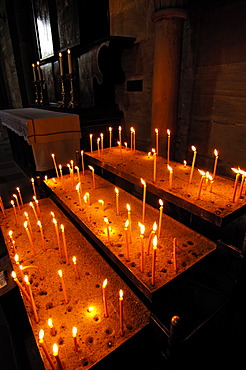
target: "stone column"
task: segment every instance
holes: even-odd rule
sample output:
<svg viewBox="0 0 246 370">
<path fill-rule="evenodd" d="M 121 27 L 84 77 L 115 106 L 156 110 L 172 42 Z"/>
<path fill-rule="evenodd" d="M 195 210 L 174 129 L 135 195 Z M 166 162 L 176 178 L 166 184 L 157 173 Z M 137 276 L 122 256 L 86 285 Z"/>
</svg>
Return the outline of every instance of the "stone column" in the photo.
<svg viewBox="0 0 246 370">
<path fill-rule="evenodd" d="M 173 150 L 175 139 L 178 108 L 179 82 L 180 74 L 181 55 L 183 20 L 187 17 L 187 13 L 182 8 L 163 8 L 155 12 L 152 19 L 155 24 L 155 37 L 154 54 L 153 77 L 152 102 L 152 114 L 151 135 L 153 135 L 156 127 L 159 131 L 159 155 L 166 157 L 167 153 L 167 129 L 171 130 L 171 151 L 170 158 L 174 160 Z"/>
</svg>

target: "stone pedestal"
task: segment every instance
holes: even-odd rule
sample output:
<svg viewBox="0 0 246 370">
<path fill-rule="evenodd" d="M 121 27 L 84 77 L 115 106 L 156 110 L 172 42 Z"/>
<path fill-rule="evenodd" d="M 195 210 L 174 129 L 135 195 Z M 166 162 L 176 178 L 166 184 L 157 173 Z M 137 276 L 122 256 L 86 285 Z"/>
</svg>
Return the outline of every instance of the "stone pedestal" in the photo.
<svg viewBox="0 0 246 370">
<path fill-rule="evenodd" d="M 155 12 L 152 19 L 155 24 L 155 38 L 154 55 L 153 78 L 152 103 L 152 124 L 151 133 L 154 134 L 155 128 L 159 129 L 159 155 L 166 157 L 167 153 L 167 129 L 171 130 L 171 160 L 173 157 L 173 146 L 175 142 L 176 125 L 177 119 L 180 66 L 182 39 L 183 21 L 187 16 L 186 12 L 182 9 L 176 8 L 166 8 Z"/>
</svg>

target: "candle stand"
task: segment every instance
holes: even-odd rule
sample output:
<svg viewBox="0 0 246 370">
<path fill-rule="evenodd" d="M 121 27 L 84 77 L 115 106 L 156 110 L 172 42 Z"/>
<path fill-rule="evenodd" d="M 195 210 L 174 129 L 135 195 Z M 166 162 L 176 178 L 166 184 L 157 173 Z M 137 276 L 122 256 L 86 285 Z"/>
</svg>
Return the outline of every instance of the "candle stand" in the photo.
<svg viewBox="0 0 246 370">
<path fill-rule="evenodd" d="M 73 81 L 75 80 L 75 76 L 71 73 L 72 74 L 68 74 L 68 77 L 70 81 L 70 100 L 68 104 L 68 108 L 72 108 L 73 109 L 77 107 L 77 103 L 75 99 L 75 94 L 74 83 Z"/>
<path fill-rule="evenodd" d="M 62 76 L 59 76 L 59 77 L 61 81 L 61 93 L 62 99 L 59 106 L 60 108 L 64 108 L 66 107 L 65 96 L 66 96 L 65 91 L 65 80 L 66 76 L 65 78 L 63 74 Z"/>
<path fill-rule="evenodd" d="M 35 105 L 38 106 L 39 104 L 39 96 L 38 87 L 38 83 L 37 81 L 33 81 L 33 83 L 35 87 Z"/>
</svg>

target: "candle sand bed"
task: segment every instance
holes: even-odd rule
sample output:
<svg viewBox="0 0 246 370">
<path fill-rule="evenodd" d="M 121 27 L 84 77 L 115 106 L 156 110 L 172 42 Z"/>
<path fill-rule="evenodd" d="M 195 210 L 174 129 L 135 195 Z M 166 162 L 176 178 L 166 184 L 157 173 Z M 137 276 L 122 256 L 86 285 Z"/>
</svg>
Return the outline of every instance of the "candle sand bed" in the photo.
<svg viewBox="0 0 246 370">
<path fill-rule="evenodd" d="M 153 181 L 154 161 L 153 156 L 141 151 L 133 151 L 122 147 L 122 156 L 121 156 L 119 147 L 105 148 L 102 153 L 97 151 L 87 152 L 84 156 L 89 163 L 97 165 L 130 182 L 136 185 L 141 186 L 140 178 L 143 178 L 147 185 L 147 191 L 152 193 L 206 220 L 220 227 L 227 219 L 232 219 L 236 217 L 238 213 L 242 213 L 242 209 L 246 207 L 246 197 L 243 191 L 243 195 L 240 199 L 238 198 L 240 183 L 238 186 L 235 202 L 232 202 L 234 187 L 234 180 L 216 175 L 214 183 L 212 185 L 212 192 L 210 192 L 210 182 L 209 180 L 206 188 L 206 179 L 203 183 L 199 200 L 198 195 L 201 176 L 195 166 L 191 184 L 189 184 L 191 166 L 181 164 L 176 162 L 170 161 L 170 165 L 173 171 L 172 178 L 172 189 L 170 189 L 170 173 L 167 167 L 167 161 L 164 157 L 157 156 L 156 174 L 156 182 Z"/>
<path fill-rule="evenodd" d="M 148 242 L 155 221 L 160 226 L 160 211 L 146 204 L 144 223 L 142 218 L 143 210 L 143 202 L 122 189 L 118 189 L 119 193 L 119 216 L 116 211 L 116 197 L 115 186 L 101 177 L 94 175 L 96 188 L 94 188 L 92 172 L 86 170 L 84 175 L 80 172 L 81 188 L 81 196 L 75 189 L 77 182 L 77 174 L 74 174 L 74 185 L 70 175 L 63 176 L 66 191 L 64 192 L 61 179 L 49 179 L 44 182 L 51 191 L 51 195 L 55 200 L 96 243 L 99 248 L 110 257 L 111 261 L 119 267 L 134 283 L 138 288 L 151 302 L 155 294 L 168 283 L 216 249 L 216 244 L 166 215 L 162 214 L 161 221 L 160 236 L 157 243 L 154 286 L 152 272 L 153 260 L 152 256 L 153 244 Z M 128 218 L 127 203 L 130 207 L 131 217 L 132 243 L 129 242 L 129 261 L 127 255 L 125 223 Z M 144 239 L 140 235 L 140 229 L 139 222 L 145 226 Z M 90 194 L 90 205 L 83 200 L 85 192 Z M 142 240 L 144 244 L 144 267 L 142 270 L 142 251 L 141 244 Z M 176 238 L 176 246 L 174 255 L 174 238 Z M 108 225 L 110 227 L 109 236 L 107 229 Z M 109 225 L 104 221 L 108 219 Z M 128 238 L 130 233 L 128 226 Z M 79 196 L 82 200 L 80 205 Z M 101 199 L 105 203 L 102 205 Z"/>
<path fill-rule="evenodd" d="M 15 226 L 15 218 L 12 208 L 5 210 L 6 217 L 1 219 L 2 230 L 14 270 L 21 284 L 25 285 L 22 280 L 19 267 L 14 258 L 15 253 L 8 232 L 12 230 L 12 235 L 19 258 L 19 264 L 26 266 L 31 266 L 23 271 L 28 275 L 37 309 L 38 323 L 36 321 L 34 311 L 28 299 L 22 294 L 23 298 L 37 344 L 38 345 L 40 328 L 44 330 L 44 342 L 56 368 L 56 361 L 52 353 L 53 344 L 57 343 L 59 350 L 59 357 L 65 369 L 110 368 L 107 359 L 116 350 L 125 345 L 136 336 L 141 335 L 148 325 L 149 315 L 148 311 L 142 303 L 85 238 L 52 201 L 47 198 L 39 201 L 45 249 L 42 244 L 41 232 L 33 211 L 29 204 L 24 205 L 20 213 L 17 208 L 18 227 Z M 31 228 L 34 238 L 34 251 L 31 246 L 28 236 L 23 224 L 26 219 L 22 212 L 28 212 Z M 120 335 L 119 298 L 119 290 L 123 289 L 123 324 L 124 336 Z M 102 284 L 107 278 L 106 295 L 109 318 L 104 317 L 105 312 L 102 295 Z M 50 211 L 54 212 L 59 232 L 62 257 L 60 256 L 54 222 L 53 224 Z M 63 223 L 69 263 L 66 262 L 60 226 Z M 75 351 L 72 330 L 73 326 L 77 327 L 77 336 L 78 352 Z M 68 301 L 66 304 L 61 279 L 57 273 L 60 268 L 62 272 Z M 41 347 L 40 351 L 43 358 L 45 369 L 50 369 L 51 367 Z M 52 335 L 48 323 L 48 318 L 52 318 L 56 336 Z M 77 260 L 77 266 L 80 279 L 76 278 L 75 266 L 71 260 L 74 255 Z M 124 361 L 127 356 L 127 347 L 124 347 Z M 89 307 L 94 307 L 91 312 L 87 312 Z M 37 266 L 40 270 L 36 270 L 33 266 Z M 44 276 L 43 281 L 39 278 Z"/>
</svg>

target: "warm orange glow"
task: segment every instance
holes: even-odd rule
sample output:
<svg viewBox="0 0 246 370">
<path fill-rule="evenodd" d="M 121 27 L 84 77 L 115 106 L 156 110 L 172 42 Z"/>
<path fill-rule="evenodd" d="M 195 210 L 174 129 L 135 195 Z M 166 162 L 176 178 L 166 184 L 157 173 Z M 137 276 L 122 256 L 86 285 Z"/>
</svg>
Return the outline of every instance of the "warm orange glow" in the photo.
<svg viewBox="0 0 246 370">
<path fill-rule="evenodd" d="M 194 153 L 196 151 L 196 147 L 192 145 L 191 148 Z"/>
<path fill-rule="evenodd" d="M 158 133 L 158 129 L 156 127 L 155 132 L 157 135 Z"/>
<path fill-rule="evenodd" d="M 143 185 L 144 185 L 145 187 L 146 183 L 142 178 L 140 180 L 142 184 Z"/>
<path fill-rule="evenodd" d="M 103 282 L 102 286 L 104 289 L 107 285 L 107 280 L 106 278 Z"/>
<path fill-rule="evenodd" d="M 209 174 L 208 173 L 208 178 L 211 182 L 213 180 L 213 176 Z"/>
<path fill-rule="evenodd" d="M 203 176 L 207 175 L 206 174 L 205 172 L 199 169 L 198 168 L 199 173 Z"/>
<path fill-rule="evenodd" d="M 152 148 L 152 153 L 154 154 L 156 152 L 154 148 Z"/>
<path fill-rule="evenodd" d="M 9 233 L 8 233 L 10 238 L 12 238 L 13 232 L 14 231 L 10 230 Z"/>
<path fill-rule="evenodd" d="M 40 329 L 39 334 L 39 341 L 43 341 L 44 335 L 44 330 L 42 329 Z"/>
<path fill-rule="evenodd" d="M 16 263 L 19 261 L 19 257 L 18 254 L 15 254 L 14 259 Z"/>
<path fill-rule="evenodd" d="M 108 218 L 105 217 L 104 219 L 105 223 L 109 223 Z"/>
<path fill-rule="evenodd" d="M 127 204 L 126 207 L 129 213 L 131 210 L 131 208 L 129 204 Z"/>
<path fill-rule="evenodd" d="M 122 127 L 120 125 L 118 129 L 119 129 L 120 132 L 122 129 Z"/>
<path fill-rule="evenodd" d="M 34 183 L 34 178 L 31 178 L 31 182 Z"/>
<path fill-rule="evenodd" d="M 14 201 L 12 200 L 10 202 L 14 207 Z"/>
<path fill-rule="evenodd" d="M 54 212 L 51 211 L 50 213 L 53 218 L 55 218 L 55 216 Z"/>
<path fill-rule="evenodd" d="M 58 355 L 58 346 L 55 342 L 55 344 L 53 344 L 53 355 L 56 356 Z"/>
<path fill-rule="evenodd" d="M 214 154 L 217 158 L 218 154 L 218 150 L 216 149 L 214 149 Z"/>
<path fill-rule="evenodd" d="M 16 275 L 15 271 L 12 271 L 12 275 L 13 279 L 16 279 Z"/>
<path fill-rule="evenodd" d="M 33 209 L 34 207 L 34 206 L 32 202 L 30 202 L 29 204 Z"/>
<path fill-rule="evenodd" d="M 56 227 L 57 223 L 57 222 L 55 218 L 52 219 L 52 220 Z"/>
<path fill-rule="evenodd" d="M 127 219 L 125 223 L 125 228 L 128 228 L 129 224 L 129 220 Z"/>
<path fill-rule="evenodd" d="M 169 165 L 167 166 L 169 171 L 170 171 L 171 174 L 173 171 L 172 167 Z"/>
<path fill-rule="evenodd" d="M 140 231 L 141 235 L 143 235 L 145 231 L 145 227 L 142 223 L 138 222 L 138 226 L 140 227 Z"/>
<path fill-rule="evenodd" d="M 153 239 L 153 249 L 157 249 L 157 245 L 158 241 L 157 236 L 156 234 Z"/>
<path fill-rule="evenodd" d="M 157 224 L 156 220 L 153 224 L 153 231 L 156 231 L 157 229 Z"/>
<path fill-rule="evenodd" d="M 102 204 L 102 207 L 104 205 L 104 201 L 100 199 L 100 200 L 97 201 Z"/>
<path fill-rule="evenodd" d="M 28 275 L 25 275 L 24 278 L 24 280 L 26 284 L 30 284 L 29 281 Z"/>
<path fill-rule="evenodd" d="M 185 168 L 187 164 L 187 161 L 185 160 L 183 162 Z"/>
<path fill-rule="evenodd" d="M 46 174 L 45 176 L 45 181 L 49 180 L 48 179 L 48 176 Z"/>
<path fill-rule="evenodd" d="M 170 132 L 171 133 L 169 129 L 167 129 L 167 135 L 170 136 Z"/>
<path fill-rule="evenodd" d="M 240 168 L 236 169 L 237 168 L 231 168 L 233 172 L 237 173 L 236 174 L 240 173 L 241 169 L 240 171 Z"/>
<path fill-rule="evenodd" d="M 89 306 L 87 310 L 90 314 L 94 309 L 94 308 L 95 307 L 91 306 L 90 307 Z"/>
<path fill-rule="evenodd" d="M 62 271 L 60 268 L 58 271 L 58 274 L 61 278 L 63 276 Z"/>
<path fill-rule="evenodd" d="M 41 229 L 42 227 L 42 225 L 40 220 L 39 221 L 38 219 L 37 224 Z"/>
<path fill-rule="evenodd" d="M 109 127 L 109 131 L 112 132 L 112 127 Z"/>
<path fill-rule="evenodd" d="M 28 225 L 27 221 L 24 221 L 24 225 L 23 223 L 25 229 L 27 229 L 27 225 Z"/>
<path fill-rule="evenodd" d="M 160 198 L 159 201 L 160 206 L 163 206 L 163 202 Z"/>
<path fill-rule="evenodd" d="M 52 153 L 51 155 L 54 159 L 55 154 Z"/>
<path fill-rule="evenodd" d="M 60 226 L 62 232 L 64 232 L 64 225 L 62 223 Z"/>
<path fill-rule="evenodd" d="M 131 132 L 135 132 L 135 130 L 132 126 L 130 129 Z"/>
<path fill-rule="evenodd" d="M 120 289 L 119 293 L 119 297 L 122 301 L 123 297 L 123 291 L 124 290 Z"/>
<path fill-rule="evenodd" d="M 119 189 L 117 188 L 115 188 L 115 193 L 118 194 L 119 193 Z"/>
<path fill-rule="evenodd" d="M 75 338 L 77 334 L 77 327 L 73 327 L 72 330 L 72 336 Z"/>
<path fill-rule="evenodd" d="M 94 171 L 94 168 L 90 165 L 89 164 L 88 168 L 93 171 Z"/>
<path fill-rule="evenodd" d="M 77 257 L 73 256 L 72 260 L 75 265 L 76 263 L 76 258 Z"/>
</svg>

